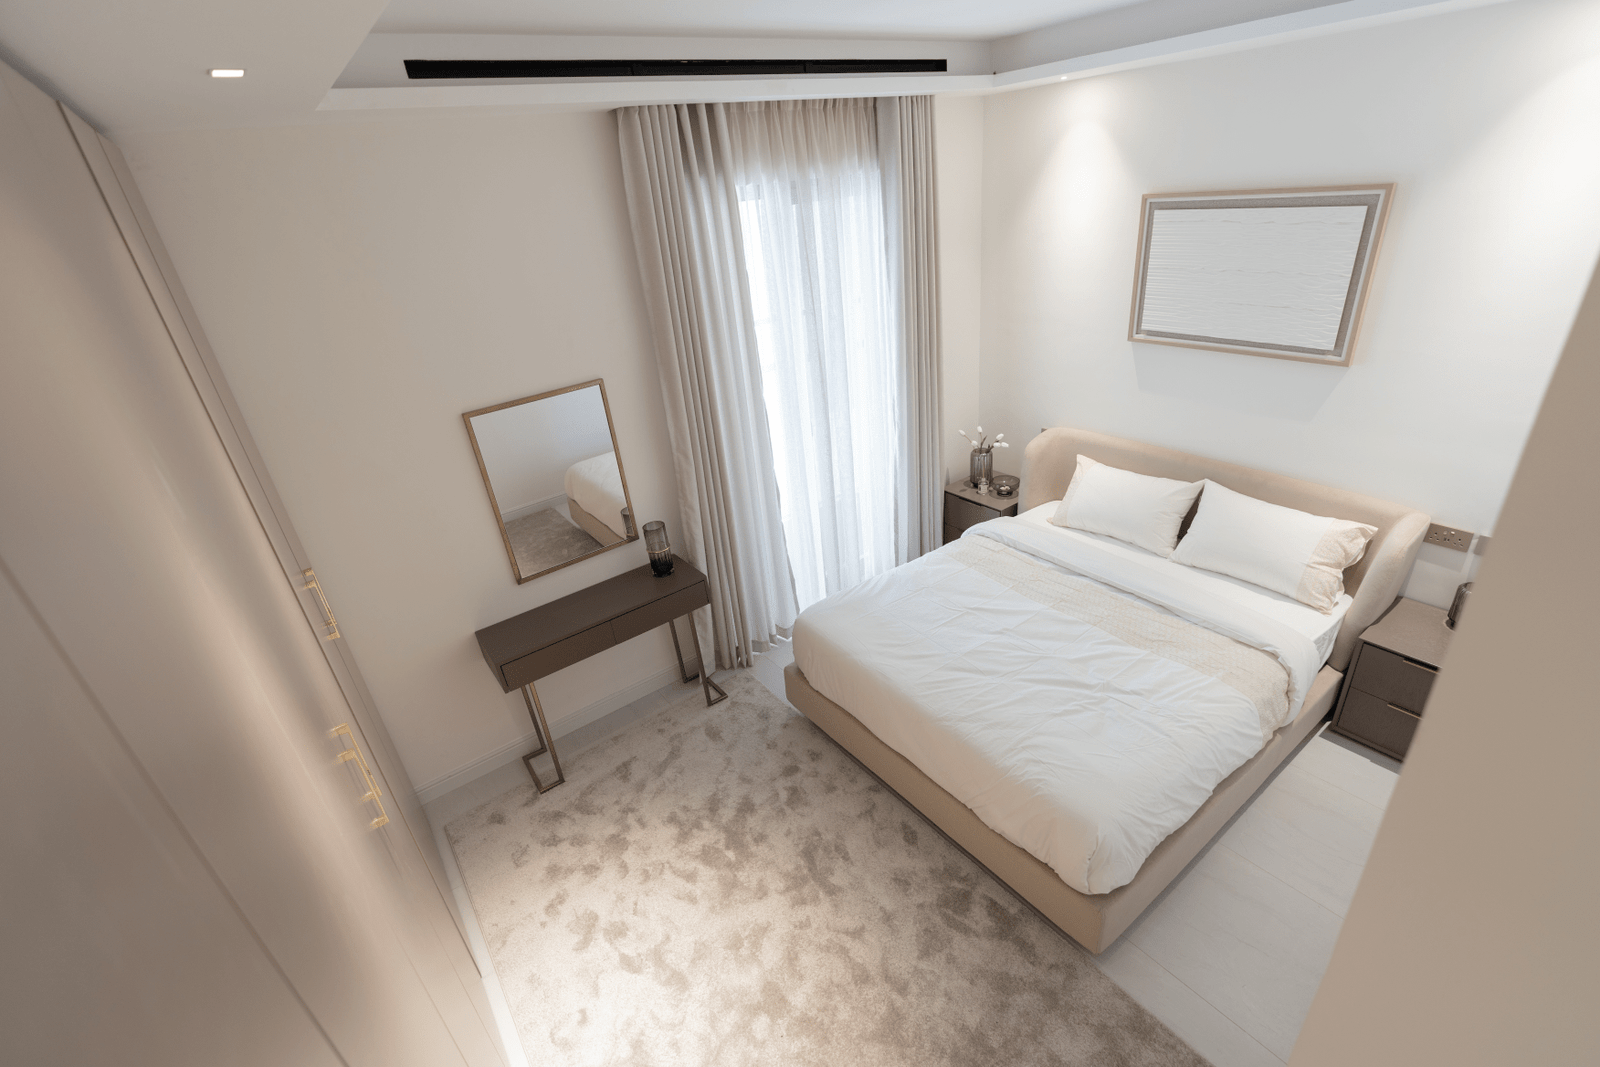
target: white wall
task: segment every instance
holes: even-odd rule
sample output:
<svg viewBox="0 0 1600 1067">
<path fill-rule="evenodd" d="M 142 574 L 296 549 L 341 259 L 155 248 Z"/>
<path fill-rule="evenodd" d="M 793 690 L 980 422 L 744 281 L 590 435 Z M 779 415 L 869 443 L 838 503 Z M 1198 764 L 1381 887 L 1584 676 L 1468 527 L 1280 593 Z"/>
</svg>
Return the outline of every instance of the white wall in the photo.
<svg viewBox="0 0 1600 1067">
<path fill-rule="evenodd" d="M 984 112 L 981 96 L 938 96 L 934 101 L 936 173 L 939 234 L 941 373 L 943 431 L 942 442 L 946 484 L 967 475 L 969 449 L 956 430 L 965 428 L 970 434 L 978 422 L 981 275 Z M 1008 468 L 1004 451 L 998 469 L 1015 472 L 1020 466 L 1020 456 Z"/>
<path fill-rule="evenodd" d="M 1025 439 L 1045 425 L 1078 425 L 1290 474 L 1417 506 L 1444 523 L 1490 533 L 1514 467 L 1600 244 L 1600 6 L 1585 0 L 1527 1 L 986 98 L 981 393 L 983 425 Z M 1361 336 L 1348 369 L 1131 343 L 1126 340 L 1140 197 L 1144 193 L 1390 182 L 1398 187 Z M 1446 603 L 1466 557 L 1426 545 L 1410 595 Z"/>
<path fill-rule="evenodd" d="M 577 462 L 612 450 L 611 433 L 598 385 L 479 415 L 472 420 L 474 433 L 502 515 L 563 494 L 566 469 Z"/>
<path fill-rule="evenodd" d="M 519 696 L 502 694 L 477 649 L 473 631 L 647 561 L 641 544 L 627 545 L 519 587 L 515 584 L 460 416 L 462 412 L 597 377 L 604 378 L 639 520 L 664 518 L 676 533 L 678 520 L 660 392 L 626 219 L 614 122 L 608 113 L 474 116 L 452 114 L 320 126 L 140 135 L 123 138 L 131 166 L 414 781 L 420 788 L 514 743 L 530 729 Z M 666 683 L 673 665 L 670 640 L 663 632 L 648 634 L 539 683 L 553 725 Z"/>
</svg>

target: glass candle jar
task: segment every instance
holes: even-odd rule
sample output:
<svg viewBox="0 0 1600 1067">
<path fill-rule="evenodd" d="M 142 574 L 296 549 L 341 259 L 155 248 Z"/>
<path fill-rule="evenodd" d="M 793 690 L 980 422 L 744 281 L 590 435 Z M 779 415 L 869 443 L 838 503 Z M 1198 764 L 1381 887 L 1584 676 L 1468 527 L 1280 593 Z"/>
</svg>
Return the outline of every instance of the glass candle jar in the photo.
<svg viewBox="0 0 1600 1067">
<path fill-rule="evenodd" d="M 658 577 L 670 575 L 673 569 L 673 559 L 670 545 L 663 521 L 652 521 L 645 524 L 643 528 L 645 544 L 653 573 Z"/>
</svg>

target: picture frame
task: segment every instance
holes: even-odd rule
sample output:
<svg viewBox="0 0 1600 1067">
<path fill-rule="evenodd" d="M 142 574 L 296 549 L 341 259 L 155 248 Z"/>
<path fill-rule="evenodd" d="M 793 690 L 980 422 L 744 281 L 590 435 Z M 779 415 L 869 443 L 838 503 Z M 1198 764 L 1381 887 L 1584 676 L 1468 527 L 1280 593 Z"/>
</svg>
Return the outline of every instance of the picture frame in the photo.
<svg viewBox="0 0 1600 1067">
<path fill-rule="evenodd" d="M 1239 353 L 1343 367 L 1350 363 L 1395 187 L 1385 184 L 1144 195 L 1142 202 L 1128 340 L 1134 342 Z"/>
</svg>

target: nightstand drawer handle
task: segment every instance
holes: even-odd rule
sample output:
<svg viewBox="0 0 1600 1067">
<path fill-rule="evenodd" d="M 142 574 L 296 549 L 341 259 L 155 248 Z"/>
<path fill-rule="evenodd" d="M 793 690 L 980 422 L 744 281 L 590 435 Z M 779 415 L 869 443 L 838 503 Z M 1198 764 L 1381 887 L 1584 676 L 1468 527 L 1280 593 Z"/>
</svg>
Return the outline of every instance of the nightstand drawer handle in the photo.
<svg viewBox="0 0 1600 1067">
<path fill-rule="evenodd" d="M 1420 718 L 1420 714 L 1399 706 L 1392 703 L 1386 702 L 1387 706 L 1393 710 L 1415 718 Z"/>
</svg>

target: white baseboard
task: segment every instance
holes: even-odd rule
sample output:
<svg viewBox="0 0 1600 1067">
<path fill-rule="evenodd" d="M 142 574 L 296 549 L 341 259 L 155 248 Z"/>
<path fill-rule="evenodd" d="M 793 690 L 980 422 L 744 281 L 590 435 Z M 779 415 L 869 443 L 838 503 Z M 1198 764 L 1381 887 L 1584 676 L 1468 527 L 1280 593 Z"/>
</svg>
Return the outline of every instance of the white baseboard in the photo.
<svg viewBox="0 0 1600 1067">
<path fill-rule="evenodd" d="M 507 523 L 534 513 L 538 511 L 549 509 L 566 503 L 567 498 L 564 493 L 527 504 L 515 508 L 502 514 L 502 521 Z"/>
<path fill-rule="evenodd" d="M 531 726 L 524 734 L 449 773 L 418 786 L 415 790 L 419 803 L 426 805 L 464 785 L 507 764 L 518 761 L 524 753 L 536 746 L 536 735 Z M 681 683 L 677 665 L 673 664 L 622 690 L 613 693 L 550 724 L 551 733 L 556 740 L 669 685 Z M 691 676 L 699 670 L 698 662 L 692 658 L 685 662 Z"/>
</svg>

